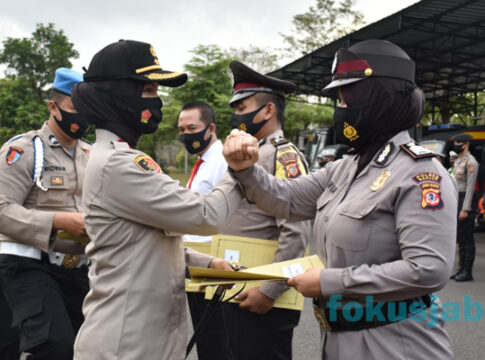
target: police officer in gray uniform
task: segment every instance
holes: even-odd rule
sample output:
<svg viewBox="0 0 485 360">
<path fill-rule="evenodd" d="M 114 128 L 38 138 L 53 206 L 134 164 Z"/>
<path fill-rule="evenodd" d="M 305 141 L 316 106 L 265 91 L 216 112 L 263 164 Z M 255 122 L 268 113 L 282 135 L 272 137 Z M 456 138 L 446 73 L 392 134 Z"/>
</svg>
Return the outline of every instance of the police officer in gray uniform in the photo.
<svg viewBox="0 0 485 360">
<path fill-rule="evenodd" d="M 455 160 L 453 169 L 459 193 L 458 214 L 457 232 L 459 252 L 459 265 L 457 271 L 450 277 L 456 281 L 461 282 L 473 280 L 472 269 L 475 256 L 474 222 L 477 206 L 477 199 L 475 195 L 475 185 L 478 174 L 478 169 L 479 165 L 474 156 L 469 152 L 470 143 L 473 139 L 470 134 L 462 133 L 453 137 L 454 144 L 452 149 L 460 156 Z"/>
<path fill-rule="evenodd" d="M 81 207 L 82 185 L 91 145 L 80 139 L 88 130 L 89 124 L 73 107 L 70 96 L 73 85 L 82 81 L 82 74 L 69 69 L 61 68 L 57 70 L 48 106 L 50 113 L 49 120 L 40 128 L 15 137 L 2 146 L 0 153 L 0 280 L 4 294 L 12 312 L 11 324 L 19 330 L 19 351 L 31 353 L 28 359 L 64 360 L 72 358 L 74 338 L 83 320 L 81 306 L 89 287 L 87 275 L 87 259 L 84 253 L 85 244 L 65 239 L 58 235 L 59 230 L 81 237 L 86 235 Z"/>
<path fill-rule="evenodd" d="M 80 113 L 96 126 L 96 139 L 87 168 L 83 199 L 86 229 L 92 241 L 85 250 L 92 262 L 89 274 L 91 288 L 83 305 L 85 320 L 76 339 L 74 359 L 81 360 L 104 359 L 148 359 L 181 360 L 185 358 L 187 335 L 185 288 L 184 280 L 186 263 L 201 267 L 232 270 L 227 261 L 183 248 L 181 234 L 211 235 L 217 233 L 242 199 L 234 181 L 227 176 L 209 195 L 194 193 L 166 175 L 151 157 L 136 149 L 139 137 L 143 134 L 155 132 L 162 118 L 162 102 L 157 93 L 158 84 L 174 87 L 184 84 L 188 75 L 162 69 L 154 48 L 147 43 L 129 40 L 122 40 L 107 46 L 95 54 L 84 77 L 85 81 L 73 89 L 73 102 Z"/>
<path fill-rule="evenodd" d="M 257 141 L 244 132 L 233 132 L 225 142 L 224 152 L 232 173 L 243 185 L 246 196 L 264 210 L 288 219 L 315 219 L 314 230 L 317 252 L 327 268 L 312 269 L 289 280 L 289 284 L 307 296 L 315 297 L 316 311 L 322 326 L 322 358 L 331 360 L 403 359 L 453 359 L 451 342 L 439 319 L 440 305 L 433 293 L 445 286 L 451 272 L 455 246 L 457 195 L 456 185 L 448 173 L 430 152 L 414 143 L 407 130 L 420 120 L 424 110 L 424 96 L 414 83 L 414 63 L 401 48 L 385 40 L 367 40 L 337 52 L 331 82 L 324 90 L 339 94 L 340 103 L 334 114 L 334 123 L 339 140 L 355 149 L 353 154 L 313 173 L 288 182 L 274 178 L 257 165 L 251 166 L 257 158 Z"/>
<path fill-rule="evenodd" d="M 271 174 L 279 178 L 291 181 L 306 173 L 307 167 L 304 157 L 293 144 L 283 137 L 282 125 L 284 121 L 285 95 L 296 89 L 293 83 L 263 75 L 237 61 L 232 61 L 230 65 L 234 81 L 234 97 L 229 101 L 234 110 L 231 127 L 244 130 L 258 138 L 260 147 L 258 164 Z M 252 288 L 239 295 L 240 304 L 229 303 L 223 307 L 231 346 L 236 359 L 292 359 L 292 331 L 298 324 L 301 311 L 273 308 L 274 301 L 287 289 L 284 283 L 266 282 L 258 288 Z M 279 241 L 273 262 L 285 261 L 303 256 L 310 236 L 310 221 L 288 221 L 267 213 L 247 201 L 243 201 L 240 206 L 220 233 L 224 234 Z"/>
</svg>

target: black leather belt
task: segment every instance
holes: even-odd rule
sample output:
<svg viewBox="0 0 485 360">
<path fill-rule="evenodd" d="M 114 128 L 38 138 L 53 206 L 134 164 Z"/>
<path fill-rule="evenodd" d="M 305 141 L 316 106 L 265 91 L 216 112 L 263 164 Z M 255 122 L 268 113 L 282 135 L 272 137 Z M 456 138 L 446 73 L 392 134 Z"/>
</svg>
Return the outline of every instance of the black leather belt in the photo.
<svg viewBox="0 0 485 360">
<path fill-rule="evenodd" d="M 431 306 L 431 299 L 429 295 L 408 299 L 396 302 L 386 302 L 378 306 L 379 312 L 383 317 L 375 317 L 371 320 L 367 319 L 365 306 L 362 308 L 363 312 L 362 316 L 358 319 L 354 320 L 348 318 L 349 313 L 339 309 L 330 309 L 324 306 L 322 298 L 313 298 L 313 304 L 315 316 L 318 322 L 324 330 L 333 332 L 344 331 L 357 331 L 381 326 L 402 320 Z M 400 303 L 405 305 L 405 313 L 401 315 L 401 310 Z M 392 314 L 391 318 L 388 314 Z M 393 308 L 390 310 L 391 305 Z M 422 306 L 417 306 L 419 304 Z"/>
</svg>

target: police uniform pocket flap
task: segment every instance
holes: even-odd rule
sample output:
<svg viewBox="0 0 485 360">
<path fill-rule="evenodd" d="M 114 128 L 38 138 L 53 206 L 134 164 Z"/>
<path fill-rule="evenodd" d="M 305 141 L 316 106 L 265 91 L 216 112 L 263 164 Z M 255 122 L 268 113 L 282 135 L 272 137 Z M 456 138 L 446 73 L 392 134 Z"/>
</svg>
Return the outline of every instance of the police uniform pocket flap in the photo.
<svg viewBox="0 0 485 360">
<path fill-rule="evenodd" d="M 349 217 L 355 219 L 361 219 L 365 217 L 369 214 L 377 207 L 378 203 L 375 203 L 366 205 L 362 204 L 362 206 L 355 206 L 351 207 L 350 205 L 345 207 L 339 212 L 341 215 Z"/>
<path fill-rule="evenodd" d="M 41 313 L 43 309 L 43 302 L 41 297 L 36 299 L 31 299 L 27 300 L 15 305 L 12 312 L 12 325 L 13 327 L 17 326 L 25 320 L 29 318 L 33 317 Z"/>
</svg>

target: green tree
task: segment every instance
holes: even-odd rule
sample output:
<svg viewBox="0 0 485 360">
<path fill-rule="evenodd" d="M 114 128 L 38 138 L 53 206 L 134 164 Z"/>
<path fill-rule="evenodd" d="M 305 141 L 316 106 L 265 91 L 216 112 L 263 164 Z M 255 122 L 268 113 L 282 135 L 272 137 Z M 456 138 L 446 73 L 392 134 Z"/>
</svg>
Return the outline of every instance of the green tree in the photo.
<svg viewBox="0 0 485 360">
<path fill-rule="evenodd" d="M 38 24 L 31 37 L 27 38 L 12 38 L 10 37 L 3 41 L 3 48 L 0 52 L 0 63 L 7 65 L 7 70 L 10 75 L 14 74 L 19 78 L 26 80 L 25 84 L 34 90 L 36 98 L 39 103 L 43 102 L 48 96 L 45 87 L 53 81 L 56 69 L 60 67 L 72 67 L 71 59 L 79 58 L 79 53 L 74 49 L 74 45 L 70 42 L 62 30 L 57 30 L 52 22 L 47 25 Z"/>
<path fill-rule="evenodd" d="M 285 138 L 294 139 L 300 131 L 319 126 L 331 125 L 333 122 L 333 108 L 331 105 L 324 103 L 310 104 L 306 103 L 307 98 L 304 96 L 298 96 L 300 97 L 293 98 L 288 101 L 285 113 L 285 122 L 284 126 Z"/>
<path fill-rule="evenodd" d="M 11 77 L 7 79 L 0 79 L 0 144 L 2 144 L 13 136 L 26 132 L 30 130 L 39 128 L 43 122 L 48 118 L 49 114 L 47 106 L 43 103 L 39 103 L 36 99 L 36 95 L 33 89 L 29 86 L 28 80 L 21 78 Z"/>
<path fill-rule="evenodd" d="M 353 9 L 356 0 L 343 0 L 339 1 L 331 0 L 316 0 L 316 5 L 309 8 L 307 12 L 295 15 L 292 20 L 293 28 L 291 35 L 280 34 L 288 47 L 283 50 L 291 57 L 299 56 L 301 54 L 307 54 L 320 47 L 351 32 L 364 23 L 362 13 Z"/>
<path fill-rule="evenodd" d="M 227 55 L 229 58 L 238 60 L 255 70 L 261 73 L 267 73 L 277 69 L 279 67 L 278 62 L 279 57 L 276 49 L 268 48 L 263 48 L 252 45 L 247 46 L 249 47 L 237 48 L 231 48 L 227 51 Z"/>
</svg>

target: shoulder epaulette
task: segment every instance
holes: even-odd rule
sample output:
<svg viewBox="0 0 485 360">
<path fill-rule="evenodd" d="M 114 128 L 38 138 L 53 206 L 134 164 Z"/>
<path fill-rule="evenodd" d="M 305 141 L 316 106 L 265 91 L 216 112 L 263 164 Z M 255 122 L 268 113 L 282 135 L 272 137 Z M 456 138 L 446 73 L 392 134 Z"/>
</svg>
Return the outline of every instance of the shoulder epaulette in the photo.
<svg viewBox="0 0 485 360">
<path fill-rule="evenodd" d="M 86 143 L 91 146 L 94 144 L 90 142 L 83 138 L 79 139 L 84 142 L 85 143 Z"/>
<path fill-rule="evenodd" d="M 7 144 L 17 140 L 21 138 L 25 135 L 25 133 L 23 134 L 17 135 L 11 138 L 6 142 Z"/>
<path fill-rule="evenodd" d="M 280 146 L 281 145 L 288 144 L 290 142 L 289 140 L 285 138 L 280 136 L 280 137 L 271 138 L 270 140 L 272 144 L 276 147 Z"/>
<path fill-rule="evenodd" d="M 401 149 L 415 160 L 421 159 L 423 158 L 434 157 L 435 155 L 434 153 L 427 149 L 421 146 L 420 146 L 413 142 L 408 142 L 410 143 L 400 145 Z"/>
</svg>

